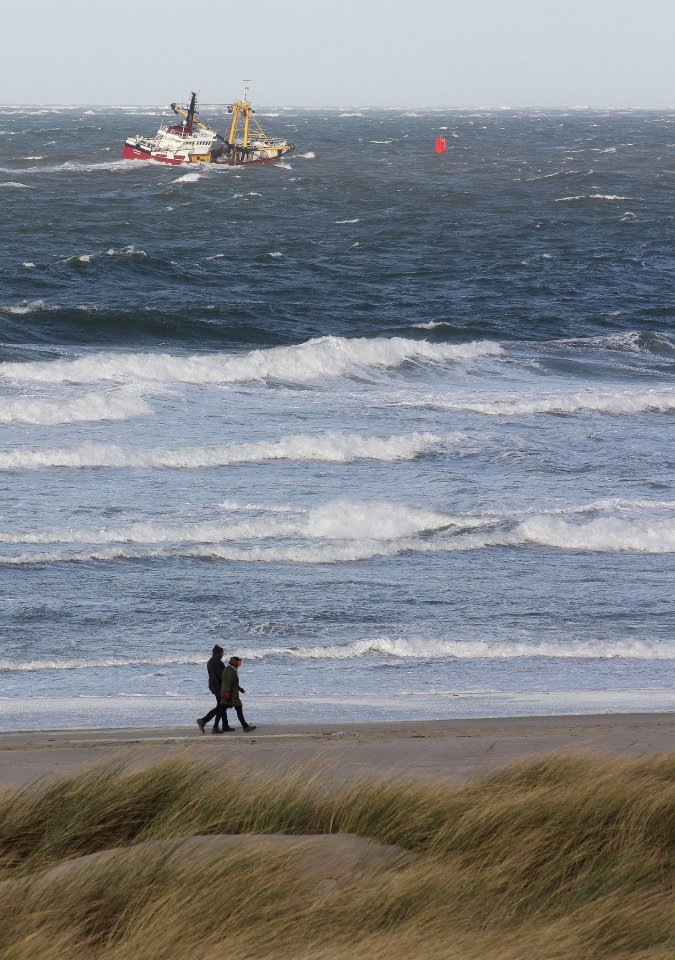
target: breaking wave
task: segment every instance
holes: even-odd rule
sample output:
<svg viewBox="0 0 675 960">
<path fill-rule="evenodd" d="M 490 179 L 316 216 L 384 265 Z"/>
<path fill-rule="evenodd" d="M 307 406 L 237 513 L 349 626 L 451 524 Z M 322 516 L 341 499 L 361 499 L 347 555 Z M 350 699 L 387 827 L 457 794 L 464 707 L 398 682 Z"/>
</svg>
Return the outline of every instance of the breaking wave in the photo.
<svg viewBox="0 0 675 960">
<path fill-rule="evenodd" d="M 675 659 L 675 646 L 639 641 L 613 643 L 594 640 L 586 643 L 575 641 L 518 642 L 469 640 L 465 641 L 422 639 L 414 640 L 383 637 L 358 640 L 349 643 L 308 647 L 274 647 L 261 650 L 253 648 L 242 650 L 242 656 L 247 660 L 287 657 L 304 660 L 338 660 L 369 657 L 383 657 L 395 659 L 434 660 L 461 659 L 507 659 L 527 657 L 577 659 Z"/>
<path fill-rule="evenodd" d="M 252 520 L 172 524 L 160 524 L 150 521 L 138 522 L 122 527 L 113 528 L 45 530 L 16 533 L 0 532 L 0 544 L 102 544 L 125 543 L 145 544 L 182 543 L 215 543 L 286 537 L 332 540 L 374 540 L 389 541 L 449 528 L 454 524 L 482 526 L 486 520 L 458 518 L 442 513 L 387 503 L 355 503 L 347 501 L 334 501 L 306 512 L 293 511 L 289 508 L 269 508 L 253 505 L 237 508 L 269 514 Z"/>
<path fill-rule="evenodd" d="M 162 448 L 136 449 L 114 445 L 85 444 L 80 446 L 34 450 L 20 449 L 0 452 L 0 470 L 20 470 L 62 468 L 135 468 L 200 469 L 277 460 L 347 462 L 363 459 L 390 461 L 410 460 L 437 450 L 452 439 L 429 433 L 422 433 L 385 437 L 370 437 L 365 435 L 342 433 L 292 435 L 277 441 L 235 444 L 213 447 L 168 449 Z"/>
<path fill-rule="evenodd" d="M 568 415 L 587 412 L 620 415 L 637 414 L 647 412 L 669 412 L 675 409 L 675 388 L 632 390 L 609 392 L 589 391 L 528 399 L 523 398 L 479 400 L 449 400 L 430 398 L 425 400 L 393 401 L 396 406 L 426 406 L 437 409 L 470 411 L 491 416 L 510 416 L 543 414 Z"/>
<path fill-rule="evenodd" d="M 66 549 L 1 556 L 0 564 L 11 566 L 30 564 L 179 558 L 216 561 L 319 563 L 342 563 L 409 553 L 462 552 L 504 547 L 515 548 L 543 547 L 582 552 L 626 552 L 652 554 L 675 552 L 675 516 L 653 514 L 631 517 L 612 515 L 586 517 L 593 505 L 569 508 L 567 518 L 555 510 L 522 518 L 475 515 L 455 515 L 389 503 L 357 503 L 336 500 L 316 509 L 293 515 L 278 510 L 247 520 L 165 525 L 147 521 L 116 528 L 2 532 L 0 542 L 10 545 L 88 545 L 90 549 L 73 552 Z"/>
<path fill-rule="evenodd" d="M 626 331 L 604 336 L 567 338 L 553 341 L 553 345 L 559 345 L 586 350 L 595 349 L 613 352 L 645 355 L 650 356 L 663 356 L 675 358 L 675 342 L 666 335 L 651 331 Z"/>
<path fill-rule="evenodd" d="M 0 423 L 21 423 L 41 425 L 54 425 L 81 422 L 110 421 L 124 420 L 152 413 L 151 407 L 138 394 L 123 389 L 115 393 L 92 393 L 76 398 L 53 401 L 38 399 L 25 399 L 2 403 L 0 407 Z"/>
<path fill-rule="evenodd" d="M 154 353 L 99 353 L 74 360 L 0 364 L 0 376 L 20 382 L 73 383 L 95 383 L 105 380 L 121 381 L 138 380 L 166 383 L 221 384 L 271 381 L 301 383 L 309 383 L 343 377 L 364 378 L 378 371 L 396 369 L 408 364 L 468 363 L 483 357 L 499 357 L 505 353 L 497 343 L 486 341 L 452 345 L 400 338 L 349 338 L 330 336 L 310 340 L 300 345 L 251 351 L 243 355 L 221 354 L 182 356 Z"/>
<path fill-rule="evenodd" d="M 604 552 L 624 551 L 654 554 L 675 552 L 675 518 L 645 521 L 612 517 L 600 517 L 581 523 L 571 523 L 561 518 L 548 516 L 530 518 L 522 522 L 515 531 L 515 538 L 521 537 L 523 541 L 568 550 Z"/>
<path fill-rule="evenodd" d="M 385 636 L 357 640 L 342 644 L 331 644 L 306 647 L 288 646 L 240 649 L 241 655 L 246 661 L 277 660 L 313 661 L 317 660 L 336 661 L 358 659 L 435 661 L 462 660 L 507 660 L 525 658 L 576 659 L 587 660 L 625 659 L 666 661 L 675 659 L 675 646 L 638 640 L 613 642 L 594 640 L 586 642 L 570 641 L 517 642 L 494 640 L 488 641 L 476 640 L 406 639 Z M 203 665 L 204 656 L 170 655 L 157 657 L 103 657 L 18 661 L 0 660 L 0 673 L 40 673 L 44 672 L 136 667 L 146 668 L 188 665 L 192 666 Z"/>
<path fill-rule="evenodd" d="M 14 661 L 0 660 L 0 673 L 14 673 L 73 670 L 114 667 L 139 666 L 143 667 L 181 665 L 195 665 L 203 662 L 203 657 L 174 656 L 155 658 L 132 658 L 114 657 L 69 659 Z"/>
</svg>

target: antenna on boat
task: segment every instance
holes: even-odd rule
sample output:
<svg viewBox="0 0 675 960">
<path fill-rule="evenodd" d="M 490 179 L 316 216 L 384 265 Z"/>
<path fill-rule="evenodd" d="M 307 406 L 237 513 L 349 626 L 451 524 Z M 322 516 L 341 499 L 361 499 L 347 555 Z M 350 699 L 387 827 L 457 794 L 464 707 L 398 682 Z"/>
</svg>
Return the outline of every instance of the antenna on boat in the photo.
<svg viewBox="0 0 675 960">
<path fill-rule="evenodd" d="M 243 96 L 242 98 L 243 102 L 248 102 L 247 96 L 248 92 L 248 88 L 251 81 L 249 80 L 245 80 L 244 83 L 244 89 Z"/>
</svg>

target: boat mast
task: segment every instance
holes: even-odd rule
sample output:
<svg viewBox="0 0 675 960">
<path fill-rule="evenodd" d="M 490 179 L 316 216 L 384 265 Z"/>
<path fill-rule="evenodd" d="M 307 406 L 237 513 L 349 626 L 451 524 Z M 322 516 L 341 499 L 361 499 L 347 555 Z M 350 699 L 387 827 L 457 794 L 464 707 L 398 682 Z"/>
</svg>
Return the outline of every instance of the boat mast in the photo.
<svg viewBox="0 0 675 960">
<path fill-rule="evenodd" d="M 248 87 L 249 81 L 245 81 L 243 96 L 241 101 L 231 104 L 228 110 L 233 114 L 229 138 L 229 144 L 234 146 L 236 138 L 237 130 L 240 120 L 243 119 L 244 127 L 242 147 L 246 148 L 248 146 L 249 132 L 249 119 L 252 111 L 250 104 L 247 99 Z"/>
<path fill-rule="evenodd" d="M 193 122 L 195 117 L 196 107 L 196 93 L 192 92 L 184 126 L 185 126 L 185 132 L 189 135 L 191 135 L 193 131 Z"/>
</svg>

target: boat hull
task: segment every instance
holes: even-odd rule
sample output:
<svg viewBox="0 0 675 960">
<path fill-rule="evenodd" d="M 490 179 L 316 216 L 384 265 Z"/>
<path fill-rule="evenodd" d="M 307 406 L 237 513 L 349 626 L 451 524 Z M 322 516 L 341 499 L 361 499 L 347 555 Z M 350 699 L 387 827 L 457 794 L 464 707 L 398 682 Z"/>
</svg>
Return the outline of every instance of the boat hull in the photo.
<svg viewBox="0 0 675 960">
<path fill-rule="evenodd" d="M 149 151 L 142 148 L 125 143 L 123 150 L 123 159 L 130 160 L 146 160 L 173 165 L 184 165 L 191 162 L 180 158 L 171 158 L 159 155 L 154 155 Z"/>
<path fill-rule="evenodd" d="M 193 167 L 197 165 L 222 166 L 245 166 L 255 164 L 263 164 L 268 165 L 278 162 L 284 156 L 276 157 L 253 158 L 239 161 L 235 163 L 213 161 L 208 154 L 203 157 L 196 156 L 190 157 L 171 157 L 161 154 L 157 154 L 138 145 L 126 142 L 123 149 L 123 159 L 130 160 L 141 160 L 177 166 L 188 166 Z"/>
</svg>

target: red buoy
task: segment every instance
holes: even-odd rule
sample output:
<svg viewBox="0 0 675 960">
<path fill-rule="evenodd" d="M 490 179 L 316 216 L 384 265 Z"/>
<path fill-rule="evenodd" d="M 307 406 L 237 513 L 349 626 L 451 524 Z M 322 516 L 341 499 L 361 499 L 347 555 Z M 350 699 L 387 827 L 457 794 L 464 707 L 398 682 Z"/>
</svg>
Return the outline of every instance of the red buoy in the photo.
<svg viewBox="0 0 675 960">
<path fill-rule="evenodd" d="M 435 152 L 438 154 L 446 152 L 446 138 L 441 136 L 436 137 Z"/>
</svg>

